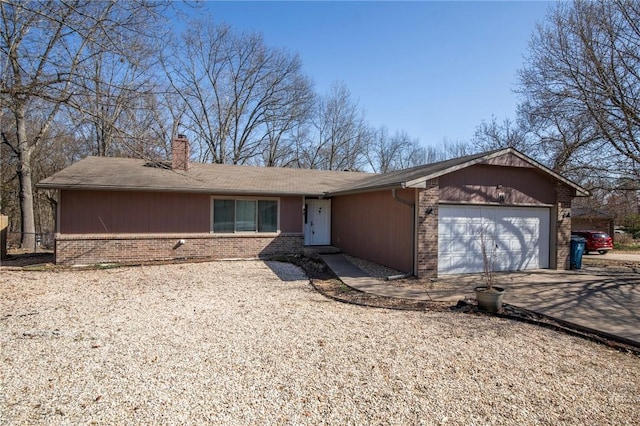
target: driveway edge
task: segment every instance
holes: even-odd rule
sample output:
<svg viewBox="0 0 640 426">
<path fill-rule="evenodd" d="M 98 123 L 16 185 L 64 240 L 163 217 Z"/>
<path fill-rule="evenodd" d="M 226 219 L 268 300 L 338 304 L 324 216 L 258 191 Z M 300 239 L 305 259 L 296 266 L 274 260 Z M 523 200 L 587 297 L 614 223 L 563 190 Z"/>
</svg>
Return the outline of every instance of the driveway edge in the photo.
<svg viewBox="0 0 640 426">
<path fill-rule="evenodd" d="M 511 319 L 532 324 L 562 332 L 578 337 L 584 338 L 620 351 L 633 353 L 635 355 L 640 356 L 640 343 L 633 340 L 594 329 L 533 311 L 513 305 L 505 304 L 505 312 L 492 314 L 500 318 Z"/>
</svg>

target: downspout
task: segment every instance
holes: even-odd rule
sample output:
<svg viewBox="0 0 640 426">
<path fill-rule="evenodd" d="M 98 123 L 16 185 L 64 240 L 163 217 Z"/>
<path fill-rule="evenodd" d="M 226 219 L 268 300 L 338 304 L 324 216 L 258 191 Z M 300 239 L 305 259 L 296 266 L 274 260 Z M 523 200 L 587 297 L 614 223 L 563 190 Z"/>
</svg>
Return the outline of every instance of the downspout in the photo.
<svg viewBox="0 0 640 426">
<path fill-rule="evenodd" d="M 412 227 L 412 254 L 411 261 L 412 265 L 411 274 L 413 275 L 416 273 L 415 269 L 416 247 L 416 228 L 415 207 L 415 203 L 404 199 L 397 196 L 396 188 L 392 188 L 392 197 L 397 201 L 411 207 Z M 403 182 L 402 186 L 404 189 L 405 185 Z"/>
</svg>

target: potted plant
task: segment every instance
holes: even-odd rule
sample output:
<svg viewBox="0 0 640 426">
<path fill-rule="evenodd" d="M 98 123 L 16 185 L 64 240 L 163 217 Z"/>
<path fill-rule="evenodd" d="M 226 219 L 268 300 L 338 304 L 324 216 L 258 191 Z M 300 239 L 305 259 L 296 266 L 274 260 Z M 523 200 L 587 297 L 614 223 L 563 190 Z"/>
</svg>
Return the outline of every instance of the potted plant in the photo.
<svg viewBox="0 0 640 426">
<path fill-rule="evenodd" d="M 482 276 L 484 281 L 484 285 L 475 287 L 476 301 L 480 310 L 486 311 L 494 313 L 502 309 L 502 302 L 505 290 L 504 288 L 495 285 L 495 273 L 494 269 L 497 257 L 497 246 L 493 239 L 490 251 L 487 246 L 486 230 L 483 225 L 480 234 L 480 241 L 483 266 L 483 272 Z"/>
</svg>

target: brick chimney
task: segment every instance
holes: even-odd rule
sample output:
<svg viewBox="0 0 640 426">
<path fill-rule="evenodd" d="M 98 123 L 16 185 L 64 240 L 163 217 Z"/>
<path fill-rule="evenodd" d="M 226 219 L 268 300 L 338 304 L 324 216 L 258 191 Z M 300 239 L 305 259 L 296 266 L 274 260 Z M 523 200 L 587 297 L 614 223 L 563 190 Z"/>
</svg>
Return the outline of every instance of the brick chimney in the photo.
<svg viewBox="0 0 640 426">
<path fill-rule="evenodd" d="M 190 152 L 189 143 L 185 135 L 178 135 L 172 142 L 172 169 L 177 170 L 187 171 L 189 168 L 189 162 Z"/>
</svg>

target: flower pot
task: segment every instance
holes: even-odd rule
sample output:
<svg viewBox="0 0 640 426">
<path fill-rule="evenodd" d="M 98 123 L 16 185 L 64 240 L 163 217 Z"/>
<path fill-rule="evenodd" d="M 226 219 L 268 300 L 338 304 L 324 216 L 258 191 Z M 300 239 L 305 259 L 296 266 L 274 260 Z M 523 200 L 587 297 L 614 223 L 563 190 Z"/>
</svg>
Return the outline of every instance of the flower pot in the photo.
<svg viewBox="0 0 640 426">
<path fill-rule="evenodd" d="M 494 313 L 499 311 L 502 307 L 502 302 L 505 290 L 504 288 L 498 287 L 491 287 L 493 288 L 488 290 L 486 286 L 479 286 L 474 289 L 475 290 L 477 303 L 480 310 L 486 311 Z"/>
</svg>

